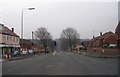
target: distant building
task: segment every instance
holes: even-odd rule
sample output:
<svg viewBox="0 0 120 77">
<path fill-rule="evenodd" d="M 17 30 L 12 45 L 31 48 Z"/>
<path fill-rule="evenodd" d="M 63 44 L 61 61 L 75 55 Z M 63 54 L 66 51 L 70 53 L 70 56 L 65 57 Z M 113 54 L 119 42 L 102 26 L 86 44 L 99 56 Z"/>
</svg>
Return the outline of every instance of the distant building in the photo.
<svg viewBox="0 0 120 77">
<path fill-rule="evenodd" d="M 116 34 L 110 31 L 108 32 L 107 32 L 103 34 L 100 32 L 100 36 L 96 37 L 95 37 L 89 42 L 88 47 L 103 47 L 107 45 L 112 46 L 116 46 L 117 42 L 117 39 Z"/>
<path fill-rule="evenodd" d="M 20 39 L 20 50 L 23 51 L 29 51 L 27 50 L 31 49 L 32 45 L 32 41 L 31 43 L 30 40 L 24 39 Z"/>
<path fill-rule="evenodd" d="M 82 50 L 86 48 L 82 45 L 77 44 L 77 46 L 76 44 L 73 48 L 72 46 L 72 51 L 76 53 L 80 53 L 82 51 L 84 51 Z"/>
<path fill-rule="evenodd" d="M 87 47 L 88 43 L 89 43 L 90 39 L 80 39 L 80 45 L 84 45 L 82 46 Z"/>
<path fill-rule="evenodd" d="M 0 48 L 2 52 L 3 55 L 8 54 L 8 53 L 11 54 L 16 50 L 19 50 L 20 46 L 19 43 L 20 37 L 14 32 L 14 28 L 11 29 L 11 30 L 7 27 L 2 24 L 0 24 Z"/>
<path fill-rule="evenodd" d="M 115 32 L 117 36 L 117 44 L 119 48 L 120 46 L 120 20 L 115 30 Z"/>
<path fill-rule="evenodd" d="M 37 54 L 41 54 L 39 53 L 45 52 L 45 50 L 43 46 L 39 43 L 39 40 L 30 40 L 31 44 L 32 42 L 32 46 L 31 49 Z"/>
<path fill-rule="evenodd" d="M 42 46 L 41 45 L 36 42 L 38 41 L 27 39 L 20 39 L 20 50 L 22 51 L 26 51 L 33 50 L 33 52 L 37 53 L 41 53 Z"/>
</svg>

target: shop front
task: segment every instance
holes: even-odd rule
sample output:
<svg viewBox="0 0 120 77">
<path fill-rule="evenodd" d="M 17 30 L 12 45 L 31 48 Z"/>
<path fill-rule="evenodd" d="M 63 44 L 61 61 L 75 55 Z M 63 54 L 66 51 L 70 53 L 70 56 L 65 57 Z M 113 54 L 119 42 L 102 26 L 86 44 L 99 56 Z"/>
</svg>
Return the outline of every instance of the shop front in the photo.
<svg viewBox="0 0 120 77">
<path fill-rule="evenodd" d="M 10 58 L 11 56 L 14 52 L 14 51 L 18 50 L 19 52 L 20 46 L 21 45 L 12 45 L 0 44 L 0 54 L 1 58 L 6 59 L 6 58 Z"/>
</svg>

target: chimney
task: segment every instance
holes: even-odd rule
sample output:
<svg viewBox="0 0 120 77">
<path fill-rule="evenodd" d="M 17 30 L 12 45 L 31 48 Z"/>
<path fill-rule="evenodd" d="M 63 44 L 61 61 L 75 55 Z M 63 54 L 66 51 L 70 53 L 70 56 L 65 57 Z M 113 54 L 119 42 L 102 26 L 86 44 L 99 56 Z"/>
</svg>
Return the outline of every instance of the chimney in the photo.
<svg viewBox="0 0 120 77">
<path fill-rule="evenodd" d="M 102 36 L 102 32 L 100 32 L 100 36 Z"/>
<path fill-rule="evenodd" d="M 12 32 L 14 32 L 14 28 L 12 28 Z"/>
<path fill-rule="evenodd" d="M 93 36 L 93 40 L 95 37 L 96 36 Z"/>
</svg>

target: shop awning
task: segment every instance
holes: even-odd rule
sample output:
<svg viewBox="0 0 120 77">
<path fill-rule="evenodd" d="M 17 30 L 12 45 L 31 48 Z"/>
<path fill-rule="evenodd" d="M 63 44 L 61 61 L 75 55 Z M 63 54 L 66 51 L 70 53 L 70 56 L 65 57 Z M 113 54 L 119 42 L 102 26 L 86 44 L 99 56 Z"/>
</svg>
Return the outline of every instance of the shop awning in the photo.
<svg viewBox="0 0 120 77">
<path fill-rule="evenodd" d="M 14 44 L 16 45 L 12 44 L 0 44 L 0 47 L 20 47 L 20 45 L 18 44 Z"/>
</svg>

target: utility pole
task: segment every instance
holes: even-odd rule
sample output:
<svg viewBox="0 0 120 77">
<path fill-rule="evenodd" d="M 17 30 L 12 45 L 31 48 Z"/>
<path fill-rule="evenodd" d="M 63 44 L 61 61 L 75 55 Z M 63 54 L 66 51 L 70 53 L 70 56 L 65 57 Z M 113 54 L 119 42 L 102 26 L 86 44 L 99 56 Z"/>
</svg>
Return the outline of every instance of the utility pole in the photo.
<svg viewBox="0 0 120 77">
<path fill-rule="evenodd" d="M 32 41 L 34 39 L 33 34 L 33 30 L 32 33 Z"/>
</svg>

